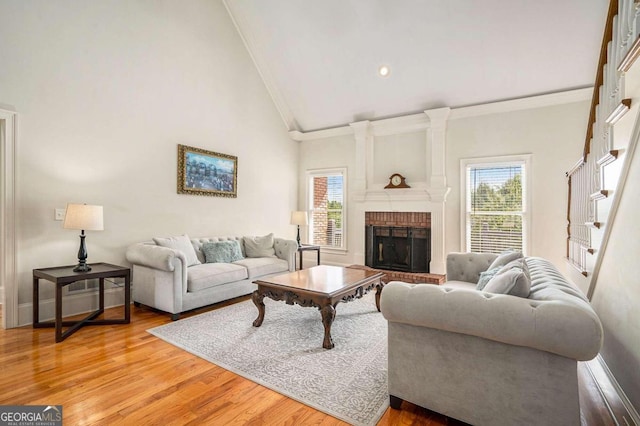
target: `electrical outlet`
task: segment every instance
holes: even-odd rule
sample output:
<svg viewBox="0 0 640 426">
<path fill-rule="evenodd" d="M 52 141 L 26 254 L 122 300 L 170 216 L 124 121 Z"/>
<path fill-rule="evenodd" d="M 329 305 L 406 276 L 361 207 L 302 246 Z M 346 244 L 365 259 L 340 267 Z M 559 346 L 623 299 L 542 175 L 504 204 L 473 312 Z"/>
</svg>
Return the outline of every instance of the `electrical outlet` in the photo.
<svg viewBox="0 0 640 426">
<path fill-rule="evenodd" d="M 63 221 L 65 217 L 65 215 L 66 209 L 62 208 L 56 208 L 55 210 L 55 214 L 54 219 L 57 221 Z"/>
</svg>

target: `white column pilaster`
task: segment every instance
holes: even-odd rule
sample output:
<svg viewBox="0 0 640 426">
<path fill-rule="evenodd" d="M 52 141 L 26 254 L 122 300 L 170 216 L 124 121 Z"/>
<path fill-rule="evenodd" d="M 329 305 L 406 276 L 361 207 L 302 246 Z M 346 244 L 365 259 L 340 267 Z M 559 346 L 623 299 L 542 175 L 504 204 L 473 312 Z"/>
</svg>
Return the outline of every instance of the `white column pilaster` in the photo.
<svg viewBox="0 0 640 426">
<path fill-rule="evenodd" d="M 446 133 L 446 125 L 451 109 L 447 107 L 423 111 L 429 118 L 430 124 L 426 131 L 427 147 L 427 164 L 431 171 L 428 183 L 430 200 L 433 207 L 431 213 L 431 252 L 430 273 L 446 274 L 445 231 L 444 219 L 446 198 L 450 190 L 446 183 L 446 160 L 445 155 Z"/>
<path fill-rule="evenodd" d="M 370 122 L 366 120 L 349 124 L 354 131 L 356 164 L 355 165 L 355 179 L 353 183 L 354 192 L 357 194 L 364 194 L 368 187 L 371 183 L 373 178 L 373 137 Z"/>
<path fill-rule="evenodd" d="M 423 111 L 429 117 L 430 123 L 429 128 L 426 129 L 427 141 L 427 161 L 430 166 L 431 172 L 429 179 L 428 185 L 434 189 L 446 188 L 445 161 L 445 153 L 446 131 L 447 120 L 451 110 L 449 107 Z"/>
<path fill-rule="evenodd" d="M 445 226 L 444 221 L 445 207 L 445 203 L 438 203 L 433 205 L 434 206 L 431 211 L 431 250 L 430 273 L 439 274 L 445 274 L 446 270 L 445 235 Z M 442 231 L 440 232 L 434 232 L 439 229 Z"/>
</svg>

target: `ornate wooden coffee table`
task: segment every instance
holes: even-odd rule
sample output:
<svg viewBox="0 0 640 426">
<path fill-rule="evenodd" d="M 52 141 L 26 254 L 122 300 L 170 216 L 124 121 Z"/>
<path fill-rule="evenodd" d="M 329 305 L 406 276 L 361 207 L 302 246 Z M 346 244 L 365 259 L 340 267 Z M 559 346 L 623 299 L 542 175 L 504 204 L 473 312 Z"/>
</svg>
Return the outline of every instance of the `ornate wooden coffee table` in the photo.
<svg viewBox="0 0 640 426">
<path fill-rule="evenodd" d="M 323 348 L 330 349 L 334 347 L 330 332 L 335 315 L 335 307 L 340 302 L 348 302 L 361 297 L 376 287 L 376 307 L 380 312 L 380 295 L 384 284 L 382 280 L 385 274 L 378 272 L 333 266 L 321 265 L 307 269 L 255 281 L 258 286 L 257 290 L 253 292 L 252 299 L 259 312 L 258 316 L 252 325 L 256 327 L 261 326 L 265 315 L 264 297 L 279 301 L 284 301 L 290 305 L 297 304 L 304 307 L 318 307 L 321 313 L 324 330 Z"/>
</svg>

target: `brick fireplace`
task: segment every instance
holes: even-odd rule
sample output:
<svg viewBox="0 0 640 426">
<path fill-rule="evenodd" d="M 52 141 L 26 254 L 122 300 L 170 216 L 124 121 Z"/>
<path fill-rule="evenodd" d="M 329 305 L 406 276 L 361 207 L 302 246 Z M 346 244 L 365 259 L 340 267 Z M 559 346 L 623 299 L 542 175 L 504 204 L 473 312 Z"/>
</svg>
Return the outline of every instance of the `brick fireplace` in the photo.
<svg viewBox="0 0 640 426">
<path fill-rule="evenodd" d="M 365 265 L 374 268 L 397 271 L 421 273 L 428 273 L 431 259 L 431 216 L 429 212 L 365 212 Z"/>
<path fill-rule="evenodd" d="M 365 213 L 365 225 L 382 226 L 418 227 L 419 228 L 431 228 L 431 212 L 387 212 L 369 211 Z"/>
<path fill-rule="evenodd" d="M 433 257 L 431 253 L 433 245 L 432 234 L 432 224 L 433 216 L 432 212 L 399 212 L 377 211 L 365 211 L 365 265 L 352 265 L 351 267 L 380 270 L 386 273 L 385 282 L 396 280 L 412 283 L 421 283 L 442 284 L 445 280 L 445 274 L 429 272 L 431 268 Z M 396 263 L 397 268 L 391 270 L 388 265 L 372 266 L 372 256 L 379 256 L 379 249 L 377 252 L 369 243 L 369 238 L 375 229 L 381 229 L 383 237 L 392 237 L 386 241 L 388 247 L 384 247 L 385 241 L 382 241 L 383 261 L 385 257 L 385 251 L 391 255 L 390 264 Z M 422 269 L 428 272 L 410 272 L 410 263 L 406 256 L 407 248 L 422 259 Z M 409 233 L 417 237 L 417 253 L 415 241 L 413 247 L 407 247 L 406 239 Z M 398 253 L 406 254 L 398 258 Z M 389 244 L 395 244 L 397 247 L 390 247 Z"/>
</svg>

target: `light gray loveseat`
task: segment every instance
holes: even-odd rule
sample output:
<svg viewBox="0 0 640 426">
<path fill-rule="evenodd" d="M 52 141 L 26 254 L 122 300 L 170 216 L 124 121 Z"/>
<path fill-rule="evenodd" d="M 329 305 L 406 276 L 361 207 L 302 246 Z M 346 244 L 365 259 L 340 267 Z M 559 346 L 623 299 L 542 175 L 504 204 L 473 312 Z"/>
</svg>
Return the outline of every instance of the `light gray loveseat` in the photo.
<svg viewBox="0 0 640 426">
<path fill-rule="evenodd" d="M 602 325 L 585 297 L 559 273 L 549 261 L 534 257 L 524 258 L 532 282 L 528 298 L 504 294 L 494 294 L 474 289 L 481 273 L 497 258 L 493 254 L 453 253 L 447 257 L 447 282 L 442 286 L 391 282 L 384 287 L 381 297 L 381 310 L 388 322 L 389 373 L 388 382 L 391 406 L 398 409 L 403 400 L 475 425 L 580 425 L 577 373 L 577 360 L 591 360 L 598 354 L 602 343 Z"/>
<path fill-rule="evenodd" d="M 252 282 L 257 279 L 288 272 L 295 271 L 296 241 L 276 238 L 271 234 L 265 237 L 208 237 L 191 239 L 187 236 L 175 237 L 134 244 L 127 249 L 126 256 L 127 260 L 132 263 L 133 300 L 136 305 L 143 304 L 172 314 L 171 319 L 178 320 L 180 313 L 222 301 L 249 294 L 258 287 Z M 207 263 L 203 249 L 204 244 L 237 240 L 241 248 L 243 259 L 226 263 Z M 262 239 L 266 241 L 269 236 L 271 249 L 265 252 L 263 257 L 247 257 L 245 246 L 247 240 Z M 157 243 L 166 243 L 167 239 L 173 241 L 163 247 Z M 182 246 L 176 244 L 175 239 L 181 239 Z"/>
</svg>

